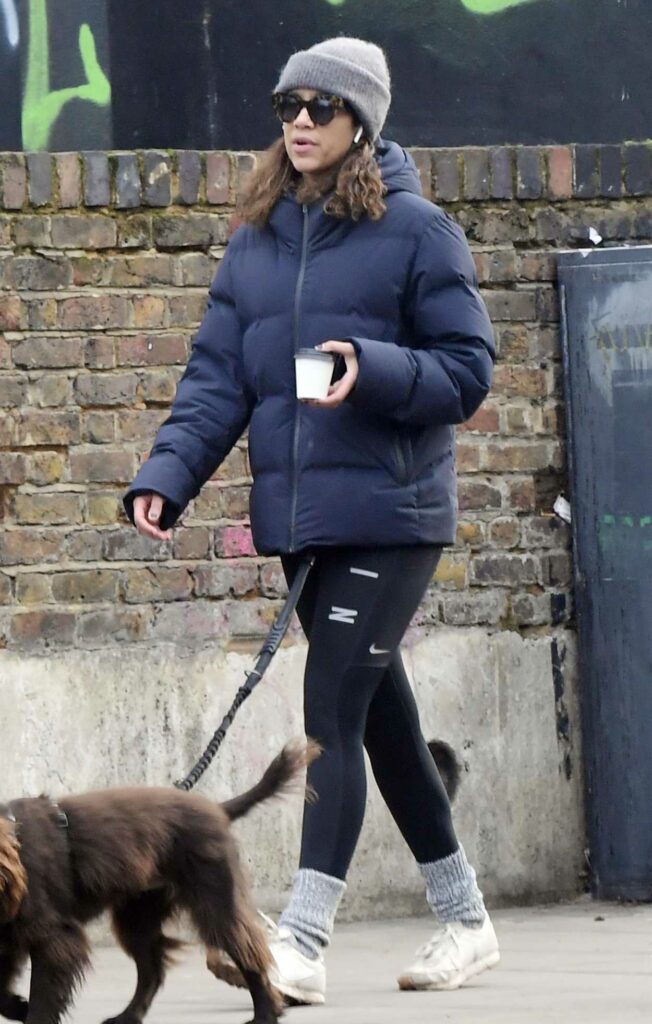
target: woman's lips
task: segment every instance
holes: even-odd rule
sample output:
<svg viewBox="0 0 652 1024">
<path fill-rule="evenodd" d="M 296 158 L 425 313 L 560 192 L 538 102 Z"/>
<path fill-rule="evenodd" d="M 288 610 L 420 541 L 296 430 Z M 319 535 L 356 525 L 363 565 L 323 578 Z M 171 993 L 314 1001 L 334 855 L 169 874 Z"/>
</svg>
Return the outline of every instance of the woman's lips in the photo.
<svg viewBox="0 0 652 1024">
<path fill-rule="evenodd" d="M 311 150 L 315 145 L 315 143 L 308 139 L 297 139 L 292 142 L 292 146 L 295 151 L 299 153 L 305 153 Z"/>
</svg>

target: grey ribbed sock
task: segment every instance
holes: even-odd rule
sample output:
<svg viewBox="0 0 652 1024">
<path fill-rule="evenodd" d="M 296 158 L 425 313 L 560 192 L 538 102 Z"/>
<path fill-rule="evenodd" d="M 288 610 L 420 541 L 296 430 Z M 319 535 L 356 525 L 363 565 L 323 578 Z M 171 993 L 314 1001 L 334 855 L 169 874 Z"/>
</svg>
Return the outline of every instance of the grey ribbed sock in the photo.
<svg viewBox="0 0 652 1024">
<path fill-rule="evenodd" d="M 341 898 L 346 888 L 346 883 L 342 880 L 311 869 L 301 869 L 295 874 L 292 892 L 288 903 L 279 920 L 279 927 L 285 927 L 290 930 L 300 951 L 314 960 L 329 944 L 334 925 L 335 916 Z"/>
<path fill-rule="evenodd" d="M 443 923 L 460 922 L 470 925 L 480 925 L 487 916 L 482 894 L 477 885 L 475 871 L 468 862 L 463 848 L 461 844 L 456 852 L 442 859 L 418 865 L 426 883 L 426 895 L 430 907 Z"/>
</svg>

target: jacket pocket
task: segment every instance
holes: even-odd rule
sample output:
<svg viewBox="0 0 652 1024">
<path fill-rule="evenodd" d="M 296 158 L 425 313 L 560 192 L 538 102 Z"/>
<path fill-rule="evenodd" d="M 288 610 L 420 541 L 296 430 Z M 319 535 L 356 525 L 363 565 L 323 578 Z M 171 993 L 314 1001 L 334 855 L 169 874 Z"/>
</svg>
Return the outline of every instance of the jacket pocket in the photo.
<svg viewBox="0 0 652 1024">
<path fill-rule="evenodd" d="M 397 479 L 402 485 L 406 485 L 411 482 L 413 474 L 413 454 L 411 442 L 409 437 L 404 435 L 399 434 L 394 441 L 394 456 L 397 469 Z"/>
</svg>

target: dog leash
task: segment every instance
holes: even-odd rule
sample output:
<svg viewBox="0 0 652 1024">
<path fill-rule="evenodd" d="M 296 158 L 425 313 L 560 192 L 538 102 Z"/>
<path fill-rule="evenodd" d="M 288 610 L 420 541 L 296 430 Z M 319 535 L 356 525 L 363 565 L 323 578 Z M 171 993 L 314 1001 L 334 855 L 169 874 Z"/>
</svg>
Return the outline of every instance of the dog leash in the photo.
<svg viewBox="0 0 652 1024">
<path fill-rule="evenodd" d="M 287 631 L 292 614 L 295 609 L 309 573 L 316 557 L 312 554 L 306 556 L 302 561 L 282 609 L 270 630 L 258 654 L 254 669 L 246 674 L 246 681 L 238 690 L 231 706 L 202 755 L 188 774 L 174 783 L 175 787 L 187 792 L 193 788 L 213 761 L 238 710 L 261 680 L 265 672 Z"/>
</svg>

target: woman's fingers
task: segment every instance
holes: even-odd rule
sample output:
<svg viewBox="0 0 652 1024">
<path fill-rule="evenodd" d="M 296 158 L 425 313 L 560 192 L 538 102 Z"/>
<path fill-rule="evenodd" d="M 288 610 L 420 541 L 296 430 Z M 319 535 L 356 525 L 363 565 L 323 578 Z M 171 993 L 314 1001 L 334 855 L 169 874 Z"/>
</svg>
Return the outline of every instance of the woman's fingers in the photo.
<svg viewBox="0 0 652 1024">
<path fill-rule="evenodd" d="M 171 530 L 163 531 L 158 526 L 164 506 L 164 500 L 160 495 L 154 494 L 138 495 L 134 500 L 134 522 L 139 533 L 152 539 L 159 540 L 169 540 L 172 536 Z"/>
</svg>

